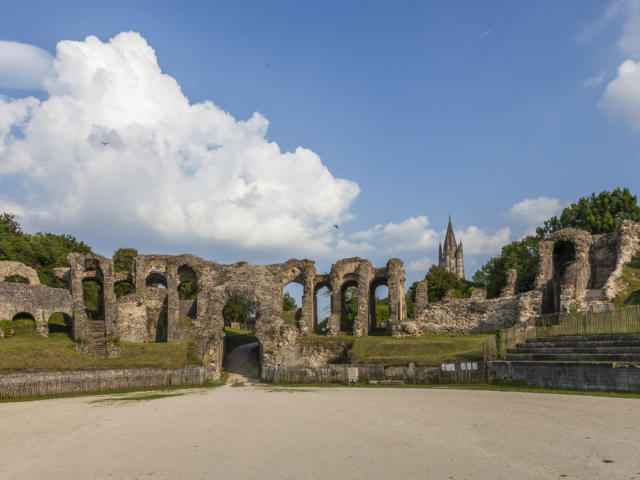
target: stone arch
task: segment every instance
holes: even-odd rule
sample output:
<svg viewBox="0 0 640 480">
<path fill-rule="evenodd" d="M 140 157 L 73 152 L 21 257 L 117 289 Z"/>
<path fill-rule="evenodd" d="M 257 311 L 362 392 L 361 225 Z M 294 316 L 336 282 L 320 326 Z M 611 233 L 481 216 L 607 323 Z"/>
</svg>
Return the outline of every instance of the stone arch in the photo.
<svg viewBox="0 0 640 480">
<path fill-rule="evenodd" d="M 197 319 L 198 303 L 197 305 L 198 289 L 198 276 L 195 269 L 190 265 L 186 263 L 177 268 L 177 288 L 179 307 L 179 319 L 188 319 L 187 322 Z"/>
<path fill-rule="evenodd" d="M 85 276 L 82 280 L 82 299 L 85 311 L 91 320 L 105 320 L 105 296 L 103 279 L 96 275 L 97 276 Z M 94 308 L 87 308 L 89 307 L 96 307 Z"/>
<path fill-rule="evenodd" d="M 145 281 L 145 286 L 148 288 L 158 288 L 167 289 L 167 279 L 165 274 L 161 272 L 153 271 L 146 276 Z"/>
<path fill-rule="evenodd" d="M 49 334 L 56 333 L 63 333 L 71 336 L 72 332 L 72 317 L 68 313 L 64 312 L 53 312 L 47 320 L 47 326 Z"/>
<path fill-rule="evenodd" d="M 536 289 L 542 293 L 541 313 L 551 313 L 568 311 L 573 304 L 578 303 L 589 283 L 591 268 L 589 258 L 590 248 L 593 240 L 591 235 L 585 231 L 574 229 L 564 229 L 552 234 L 539 245 L 539 262 L 536 280 Z"/>
<path fill-rule="evenodd" d="M 328 333 L 328 325 L 326 326 L 324 331 L 321 331 L 319 326 L 321 322 L 319 316 L 318 294 L 324 287 L 331 293 L 331 297 L 333 297 L 333 291 L 332 291 L 330 278 L 326 275 L 321 275 L 316 278 L 316 282 L 314 283 L 313 296 L 313 331 L 317 333 Z M 332 298 L 329 298 L 329 316 L 327 317 L 327 321 L 331 317 L 333 306 Z"/>
<path fill-rule="evenodd" d="M 39 285 L 40 283 L 37 273 L 34 269 L 20 262 L 10 261 L 0 261 L 0 281 L 6 281 L 6 277 L 13 277 L 17 276 L 26 279 L 28 284 L 35 285 Z"/>
<path fill-rule="evenodd" d="M 21 310 L 12 315 L 11 320 L 14 326 L 13 328 L 17 333 L 20 329 L 17 323 L 25 323 L 21 321 L 23 320 L 33 321 L 33 331 L 38 331 L 38 315 L 31 311 Z M 28 327 L 22 327 L 26 330 Z M 29 332 L 31 329 L 29 326 L 28 328 Z"/>
<path fill-rule="evenodd" d="M 282 312 L 285 323 L 294 326 L 299 329 L 303 326 L 301 325 L 302 311 L 302 306 L 304 298 L 304 284 L 298 280 L 292 280 L 285 285 L 283 289 L 283 302 L 281 302 L 283 312 Z M 284 306 L 284 300 L 285 290 L 292 285 L 291 291 L 295 292 L 290 296 L 295 300 L 296 308 L 290 311 L 285 311 Z M 300 291 L 300 293 L 296 292 L 298 286 Z"/>
<path fill-rule="evenodd" d="M 341 309 L 339 331 L 350 334 L 354 334 L 358 317 L 358 307 L 361 300 L 361 296 L 367 293 L 361 291 L 357 277 L 354 275 L 350 274 L 346 275 L 339 292 Z M 347 308 L 347 296 L 349 288 L 353 288 L 357 289 L 357 295 L 355 303 L 356 305 L 356 311 L 352 318 L 350 318 L 350 313 Z"/>
<path fill-rule="evenodd" d="M 368 329 L 370 333 L 378 330 L 376 297 L 376 291 L 378 287 L 385 286 L 389 290 L 389 281 L 386 275 L 376 275 L 371 282 L 368 294 L 369 302 L 369 324 Z M 389 312 L 389 293 L 387 293 L 387 317 L 386 324 L 389 320 L 388 310 Z"/>
</svg>

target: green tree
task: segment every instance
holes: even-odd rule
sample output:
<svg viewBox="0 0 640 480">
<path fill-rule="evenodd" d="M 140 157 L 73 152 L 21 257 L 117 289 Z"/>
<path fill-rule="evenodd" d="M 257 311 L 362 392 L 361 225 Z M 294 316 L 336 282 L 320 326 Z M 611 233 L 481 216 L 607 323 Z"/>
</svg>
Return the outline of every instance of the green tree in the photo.
<svg viewBox="0 0 640 480">
<path fill-rule="evenodd" d="M 240 298 L 232 298 L 223 309 L 223 316 L 226 326 L 230 326 L 231 322 L 238 322 L 244 325 L 250 320 L 254 318 L 256 314 L 256 309 L 254 304 L 247 300 Z"/>
<path fill-rule="evenodd" d="M 282 307 L 284 311 L 289 311 L 296 310 L 298 307 L 296 302 L 289 292 L 285 292 L 283 296 L 283 298 Z"/>
<path fill-rule="evenodd" d="M 506 283 L 506 271 L 514 268 L 518 273 L 516 288 L 518 293 L 534 289 L 533 288 L 537 271 L 539 238 L 532 236 L 528 236 L 521 240 L 513 242 L 503 247 L 500 255 L 489 260 L 473 276 L 474 285 L 487 289 L 487 297 L 493 298 L 498 297 Z"/>
<path fill-rule="evenodd" d="M 91 253 L 91 247 L 69 235 L 58 235 L 40 232 L 32 235 L 23 233 L 22 229 L 11 214 L 3 214 L 0 218 L 0 260 L 9 260 L 21 262 L 35 269 L 42 284 L 53 287 L 67 287 L 64 282 L 56 278 L 53 272 L 54 268 L 68 266 L 67 255 L 72 252 L 83 253 Z"/>
<path fill-rule="evenodd" d="M 612 191 L 602 191 L 597 195 L 593 193 L 587 197 L 583 197 L 563 210 L 559 218 L 555 216 L 544 222 L 544 226 L 537 229 L 537 235 L 542 238 L 554 232 L 564 228 L 574 228 L 586 230 L 593 234 L 609 233 L 618 229 L 622 220 L 640 221 L 640 207 L 637 202 L 637 197 L 630 192 L 628 188 L 617 188 Z"/>
<path fill-rule="evenodd" d="M 459 278 L 454 274 L 438 266 L 432 265 L 427 273 L 425 277 L 428 285 L 428 299 L 430 303 L 436 302 L 443 298 L 448 291 L 452 291 L 453 297 L 462 298 L 470 296 L 470 285 L 464 280 Z"/>
<path fill-rule="evenodd" d="M 355 286 L 350 286 L 345 289 L 344 296 L 344 311 L 341 320 L 340 330 L 347 333 L 353 333 L 353 327 L 358 310 L 358 288 Z"/>
<path fill-rule="evenodd" d="M 113 253 L 114 268 L 116 272 L 131 272 L 133 268 L 133 263 L 134 259 L 138 256 L 138 251 L 133 248 L 120 248 Z"/>
<path fill-rule="evenodd" d="M 178 287 L 178 295 L 180 300 L 194 300 L 197 298 L 198 290 L 196 282 L 192 281 L 183 281 Z"/>
</svg>

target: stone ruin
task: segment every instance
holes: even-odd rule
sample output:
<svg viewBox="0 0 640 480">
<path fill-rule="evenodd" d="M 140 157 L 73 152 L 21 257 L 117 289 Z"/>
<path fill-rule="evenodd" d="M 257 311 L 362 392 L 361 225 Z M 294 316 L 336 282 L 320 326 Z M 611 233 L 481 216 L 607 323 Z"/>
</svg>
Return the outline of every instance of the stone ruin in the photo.
<svg viewBox="0 0 640 480">
<path fill-rule="evenodd" d="M 213 379 L 219 374 L 222 361 L 224 330 L 223 309 L 230 300 L 236 298 L 252 302 L 256 309 L 255 334 L 259 342 L 261 359 L 263 364 L 279 364 L 284 356 L 289 356 L 296 338 L 314 332 L 319 321 L 316 295 L 321 288 L 327 287 L 331 293 L 331 311 L 327 323 L 327 334 L 337 336 L 344 313 L 345 292 L 350 285 L 358 287 L 358 310 L 352 326 L 354 336 L 366 335 L 376 326 L 375 307 L 375 288 L 385 284 L 389 291 L 389 324 L 402 322 L 406 317 L 403 262 L 398 259 L 390 259 L 385 267 L 375 268 L 369 260 L 356 257 L 338 261 L 327 274 L 317 274 L 314 261 L 292 259 L 280 264 L 266 265 L 253 265 L 247 262 L 224 265 L 191 255 L 138 255 L 130 272 L 117 272 L 111 259 L 95 254 L 70 253 L 68 257 L 70 267 L 56 269 L 55 274 L 68 285 L 68 290 L 39 285 L 37 274 L 33 269 L 17 262 L 0 262 L 0 277 L 18 275 L 27 279 L 29 283 L 0 282 L 0 319 L 10 319 L 19 313 L 28 313 L 35 319 L 37 331 L 48 336 L 48 320 L 53 313 L 62 312 L 71 318 L 71 337 L 81 342 L 81 349 L 86 353 L 98 356 L 110 356 L 118 353 L 116 339 L 133 342 L 193 340 L 198 355 L 208 366 Z M 292 282 L 301 284 L 303 291 L 299 320 L 296 325 L 285 323 L 282 305 L 284 287 Z M 100 284 L 100 312 L 91 316 L 87 313 L 83 296 L 83 282 L 92 280 Z M 179 285 L 188 281 L 197 284 L 197 297 L 193 300 L 180 300 Z M 116 298 L 116 287 L 121 283 L 128 283 L 132 293 Z"/>
<path fill-rule="evenodd" d="M 345 292 L 351 285 L 358 288 L 358 308 L 352 327 L 354 336 L 368 335 L 375 326 L 375 289 L 386 284 L 389 292 L 389 329 L 394 336 L 418 335 L 424 332 L 445 333 L 489 333 L 515 325 L 541 313 L 581 311 L 600 311 L 611 308 L 612 299 L 626 288 L 621 279 L 623 265 L 640 253 L 640 224 L 625 220 L 618 231 L 603 235 L 592 235 L 581 230 L 565 229 L 551 235 L 539 245 L 540 258 L 534 290 L 516 293 L 517 273 L 510 270 L 499 298 L 487 299 L 485 290 L 475 289 L 470 298 L 453 298 L 451 294 L 434 304 L 428 303 L 428 286 L 425 279 L 417 284 L 414 320 L 407 321 L 404 289 L 405 275 L 402 259 L 390 259 L 385 267 L 375 268 L 369 260 L 357 257 L 344 259 L 333 264 L 328 274 L 317 274 L 314 261 L 292 259 L 280 264 L 254 265 L 246 262 L 224 265 L 191 255 L 138 255 L 130 272 L 115 272 L 113 260 L 94 254 L 69 254 L 69 268 L 56 268 L 55 275 L 68 285 L 68 289 L 51 288 L 40 284 L 35 270 L 17 262 L 0 261 L 0 319 L 11 319 L 21 311 L 35 318 L 37 331 L 48 336 L 48 320 L 53 313 L 63 313 L 70 321 L 72 338 L 81 341 L 85 353 L 100 356 L 117 355 L 116 339 L 133 342 L 192 340 L 199 356 L 207 366 L 210 378 L 217 378 L 222 365 L 224 329 L 223 309 L 232 298 L 239 298 L 252 302 L 256 308 L 255 333 L 260 345 L 260 358 L 263 365 L 291 364 L 292 360 L 316 364 L 331 363 L 330 354 L 315 351 L 308 359 L 296 340 L 314 332 L 319 322 L 317 300 L 318 291 L 326 286 L 331 293 L 331 312 L 327 321 L 326 335 L 337 336 L 344 316 Z M 291 282 L 299 283 L 303 288 L 302 304 L 296 325 L 285 322 L 282 305 L 284 287 Z M 92 317 L 87 314 L 83 297 L 83 281 L 94 280 L 101 286 L 102 311 Z M 193 300 L 181 300 L 178 291 L 181 284 L 188 281 L 197 284 L 197 297 Z M 116 298 L 116 286 L 124 281 L 133 293 Z M 5 282 L 5 278 L 19 275 L 26 283 Z"/>
<path fill-rule="evenodd" d="M 514 269 L 507 272 L 506 284 L 499 298 L 487 299 L 485 290 L 474 290 L 470 298 L 454 298 L 449 295 L 433 305 L 428 303 L 426 280 L 419 283 L 416 293 L 415 317 L 414 321 L 394 326 L 394 335 L 419 334 L 423 332 L 444 333 L 492 333 L 498 328 L 507 328 L 527 320 L 535 315 L 551 313 L 588 312 L 607 311 L 613 308 L 612 300 L 626 288 L 621 278 L 623 266 L 640 253 L 640 223 L 624 220 L 617 231 L 607 234 L 592 235 L 583 230 L 566 229 L 553 233 L 539 244 L 539 261 L 534 290 L 516 294 L 517 273 Z"/>
</svg>

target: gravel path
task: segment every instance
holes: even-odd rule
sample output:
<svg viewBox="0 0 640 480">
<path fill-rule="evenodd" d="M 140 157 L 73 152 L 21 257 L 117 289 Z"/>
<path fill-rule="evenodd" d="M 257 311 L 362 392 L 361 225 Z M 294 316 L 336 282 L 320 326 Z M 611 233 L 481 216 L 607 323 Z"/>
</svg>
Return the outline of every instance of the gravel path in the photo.
<svg viewBox="0 0 640 480">
<path fill-rule="evenodd" d="M 362 389 L 350 388 L 274 389 L 256 386 L 192 390 L 179 396 L 137 401 L 117 401 L 118 396 L 84 397 L 0 404 L 0 479 L 481 479 L 640 479 L 640 400 L 596 397 L 436 389 Z"/>
</svg>

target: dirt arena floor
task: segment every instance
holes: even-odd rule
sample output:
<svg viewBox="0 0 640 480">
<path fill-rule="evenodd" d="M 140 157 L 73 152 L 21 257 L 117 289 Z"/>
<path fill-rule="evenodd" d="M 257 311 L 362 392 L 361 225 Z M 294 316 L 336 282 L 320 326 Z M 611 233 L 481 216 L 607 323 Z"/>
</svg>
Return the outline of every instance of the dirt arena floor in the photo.
<svg viewBox="0 0 640 480">
<path fill-rule="evenodd" d="M 252 386 L 182 391 L 183 395 L 143 400 L 123 400 L 134 395 L 82 397 L 0 404 L 0 479 L 430 479 L 640 479 L 640 399 L 442 389 L 336 388 L 284 389 Z"/>
</svg>

